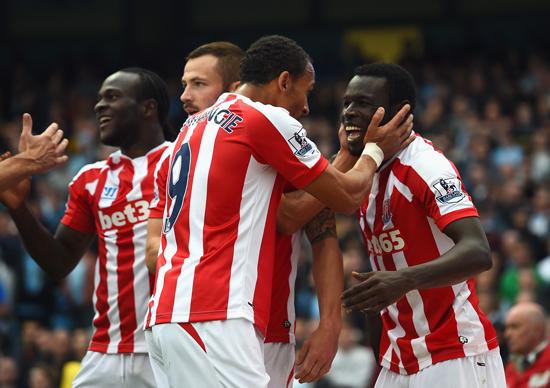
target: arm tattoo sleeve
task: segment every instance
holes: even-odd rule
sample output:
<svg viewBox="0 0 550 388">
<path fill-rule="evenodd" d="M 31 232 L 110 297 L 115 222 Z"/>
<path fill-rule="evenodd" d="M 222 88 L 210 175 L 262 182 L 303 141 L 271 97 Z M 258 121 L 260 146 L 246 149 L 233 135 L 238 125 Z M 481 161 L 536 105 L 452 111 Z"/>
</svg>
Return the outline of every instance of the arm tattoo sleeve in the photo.
<svg viewBox="0 0 550 388">
<path fill-rule="evenodd" d="M 336 232 L 335 215 L 333 209 L 325 208 L 320 212 L 310 221 L 306 224 L 304 228 L 307 236 L 311 244 L 315 243 L 329 237 L 337 237 Z"/>
</svg>

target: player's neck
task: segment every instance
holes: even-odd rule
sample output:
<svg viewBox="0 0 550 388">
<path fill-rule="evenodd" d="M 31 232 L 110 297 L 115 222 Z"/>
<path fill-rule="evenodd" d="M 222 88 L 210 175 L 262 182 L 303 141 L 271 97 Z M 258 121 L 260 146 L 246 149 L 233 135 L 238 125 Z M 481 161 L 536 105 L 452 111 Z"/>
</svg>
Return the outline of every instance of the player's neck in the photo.
<svg viewBox="0 0 550 388">
<path fill-rule="evenodd" d="M 248 83 L 244 83 L 239 86 L 235 92 L 236 93 L 247 97 L 253 101 L 262 102 L 260 103 L 267 104 L 276 105 L 274 96 L 275 96 L 273 88 L 271 84 L 263 85 L 256 85 Z"/>
<path fill-rule="evenodd" d="M 129 145 L 120 147 L 122 153 L 130 158 L 135 158 L 140 157 L 148 153 L 152 149 L 162 144 L 165 140 L 161 125 L 156 126 L 151 126 L 145 127 L 135 133 L 136 141 Z"/>
</svg>

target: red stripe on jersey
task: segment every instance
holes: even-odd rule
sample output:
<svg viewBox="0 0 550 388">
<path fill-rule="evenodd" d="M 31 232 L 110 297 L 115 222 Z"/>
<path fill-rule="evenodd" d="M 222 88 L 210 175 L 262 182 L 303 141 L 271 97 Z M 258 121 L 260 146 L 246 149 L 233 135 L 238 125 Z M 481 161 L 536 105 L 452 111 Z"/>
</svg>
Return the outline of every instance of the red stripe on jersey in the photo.
<svg viewBox="0 0 550 388">
<path fill-rule="evenodd" d="M 275 257 L 272 286 L 273 290 L 271 301 L 270 317 L 264 341 L 266 343 L 280 342 L 287 343 L 289 340 L 289 329 L 284 327 L 285 320 L 288 320 L 288 313 L 287 306 L 290 289 L 289 278 L 292 268 L 291 258 L 292 254 L 292 235 L 276 234 L 276 240 Z"/>
<path fill-rule="evenodd" d="M 276 219 L 278 206 L 281 199 L 283 187 L 285 183 L 284 179 L 279 174 L 276 179 L 274 187 L 269 204 L 265 227 L 259 254 L 258 269 L 258 276 L 253 300 L 254 308 L 254 323 L 265 336 L 268 323 L 271 319 L 271 309 L 273 281 L 276 241 Z M 288 293 L 282 301 L 286 305 L 288 298 Z M 288 284 L 288 275 L 284 281 Z"/>
<path fill-rule="evenodd" d="M 133 241 L 134 235 L 133 228 L 123 233 L 117 233 L 117 244 L 119 252 L 117 256 L 117 277 L 118 293 L 117 297 L 119 309 L 120 330 L 121 340 L 118 346 L 118 352 L 134 352 L 133 339 L 134 333 L 137 327 L 134 288 L 134 274 L 133 269 L 135 249 Z M 118 199 L 127 196 L 133 185 L 134 168 L 130 160 L 126 159 L 122 159 L 123 165 L 124 166 L 119 174 L 119 184 Z"/>
<path fill-rule="evenodd" d="M 202 349 L 205 353 L 207 353 L 205 345 L 202 339 L 197 331 L 192 325 L 191 323 L 178 323 L 178 325 L 190 335 Z"/>
</svg>

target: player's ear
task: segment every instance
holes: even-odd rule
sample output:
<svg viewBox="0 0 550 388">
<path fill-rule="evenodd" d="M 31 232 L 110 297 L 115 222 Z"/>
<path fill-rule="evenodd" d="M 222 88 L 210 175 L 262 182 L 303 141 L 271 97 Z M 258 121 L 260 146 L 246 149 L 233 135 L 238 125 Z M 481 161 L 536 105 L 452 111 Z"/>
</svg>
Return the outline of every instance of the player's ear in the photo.
<svg viewBox="0 0 550 388">
<path fill-rule="evenodd" d="M 240 81 L 236 81 L 232 83 L 231 83 L 227 89 L 228 92 L 234 92 L 240 85 Z"/>
<path fill-rule="evenodd" d="M 282 92 L 286 92 L 289 90 L 291 81 L 290 74 L 288 71 L 284 71 L 278 76 L 277 83 L 279 88 Z"/>
<path fill-rule="evenodd" d="M 152 99 L 147 99 L 149 100 L 145 100 L 142 104 L 142 109 L 144 116 L 148 118 L 155 114 L 156 114 L 158 107 L 156 100 Z"/>
</svg>

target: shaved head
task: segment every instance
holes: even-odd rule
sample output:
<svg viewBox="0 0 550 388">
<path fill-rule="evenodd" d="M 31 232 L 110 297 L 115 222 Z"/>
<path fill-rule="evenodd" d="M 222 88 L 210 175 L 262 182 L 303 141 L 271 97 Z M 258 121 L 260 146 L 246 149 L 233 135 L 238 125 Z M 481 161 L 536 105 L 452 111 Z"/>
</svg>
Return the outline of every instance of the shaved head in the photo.
<svg viewBox="0 0 550 388">
<path fill-rule="evenodd" d="M 515 354 L 526 355 L 535 349 L 546 337 L 546 319 L 544 309 L 539 305 L 532 302 L 523 302 L 515 305 L 509 310 L 506 319 L 505 335 L 510 351 Z"/>
</svg>

